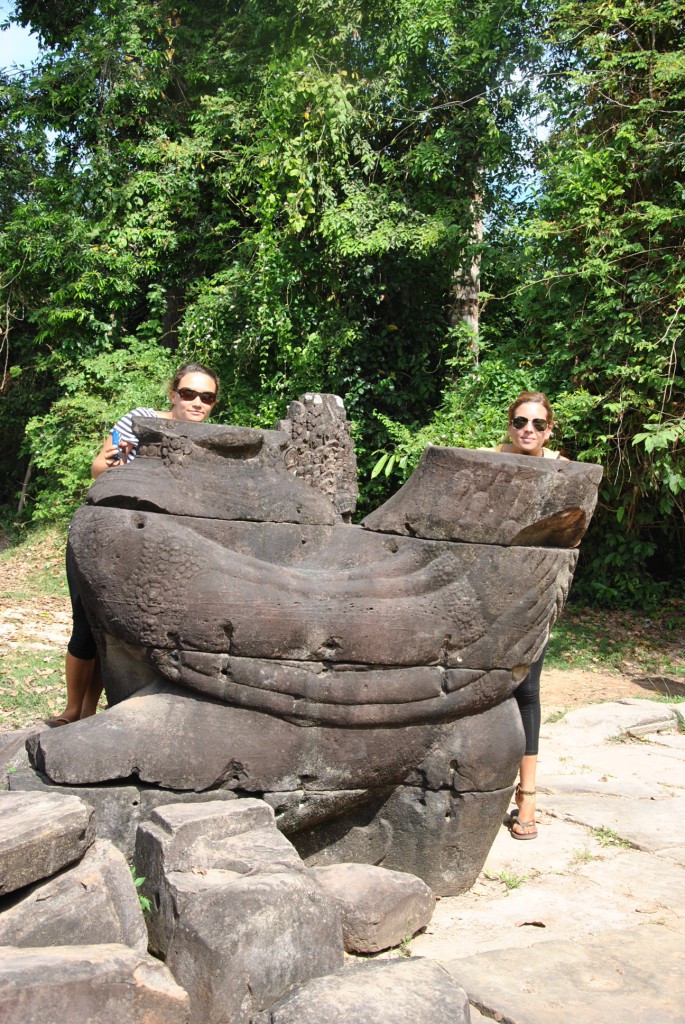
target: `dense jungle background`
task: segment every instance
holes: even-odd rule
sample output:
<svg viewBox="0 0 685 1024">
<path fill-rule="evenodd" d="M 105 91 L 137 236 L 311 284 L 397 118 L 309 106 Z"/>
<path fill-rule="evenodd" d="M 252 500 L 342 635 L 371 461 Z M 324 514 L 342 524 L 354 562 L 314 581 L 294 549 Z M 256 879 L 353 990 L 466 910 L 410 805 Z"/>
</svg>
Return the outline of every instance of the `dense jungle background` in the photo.
<svg viewBox="0 0 685 1024">
<path fill-rule="evenodd" d="M 171 369 L 189 359 L 208 362 L 222 377 L 222 397 L 213 421 L 270 428 L 302 391 L 317 390 L 341 394 L 354 425 L 364 512 L 382 501 L 410 473 L 426 443 L 486 447 L 504 439 L 507 405 L 522 387 L 547 391 L 560 420 L 552 442 L 570 458 L 603 463 L 605 470 L 598 511 L 582 548 L 574 598 L 595 607 L 647 608 L 682 598 L 685 545 L 685 4 L 679 0 L 281 0 L 174 0 L 16 0 L 13 19 L 38 33 L 42 50 L 31 69 L 0 71 L 0 520 L 14 530 L 67 520 L 88 489 L 90 462 L 116 417 L 136 405 L 161 406 Z"/>
</svg>

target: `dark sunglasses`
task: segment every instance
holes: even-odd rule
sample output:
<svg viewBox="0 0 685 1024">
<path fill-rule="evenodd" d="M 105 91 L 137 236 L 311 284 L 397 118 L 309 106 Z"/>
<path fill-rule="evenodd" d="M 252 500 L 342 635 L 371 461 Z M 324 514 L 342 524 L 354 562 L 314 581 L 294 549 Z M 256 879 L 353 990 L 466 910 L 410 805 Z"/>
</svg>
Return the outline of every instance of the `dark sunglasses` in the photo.
<svg viewBox="0 0 685 1024">
<path fill-rule="evenodd" d="M 536 432 L 544 432 L 548 426 L 547 420 L 537 418 L 530 420 L 523 416 L 517 416 L 512 419 L 511 424 L 515 429 L 519 430 L 525 427 L 529 421 L 532 425 Z"/>
<path fill-rule="evenodd" d="M 183 387 L 184 388 L 175 389 L 180 398 L 184 401 L 192 401 L 199 397 L 202 404 L 212 406 L 217 401 L 216 393 L 210 392 L 200 392 L 189 388 Z"/>
</svg>

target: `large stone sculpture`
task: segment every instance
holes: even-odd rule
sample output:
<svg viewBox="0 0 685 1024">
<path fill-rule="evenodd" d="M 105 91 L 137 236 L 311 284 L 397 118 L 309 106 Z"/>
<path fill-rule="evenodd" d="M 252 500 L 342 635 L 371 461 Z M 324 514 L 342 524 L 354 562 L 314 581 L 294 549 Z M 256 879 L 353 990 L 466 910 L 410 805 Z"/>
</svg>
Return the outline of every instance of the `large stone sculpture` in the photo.
<svg viewBox="0 0 685 1024">
<path fill-rule="evenodd" d="M 457 893 L 471 884 L 481 867 L 507 805 L 524 742 L 519 714 L 511 693 L 541 649 L 568 593 L 581 539 L 595 504 L 600 467 L 453 449 L 429 448 L 405 488 L 358 526 L 348 525 L 352 487 L 338 484 L 336 494 L 309 486 L 298 472 L 292 434 L 144 419 L 137 426 L 142 448 L 133 464 L 100 476 L 71 526 L 71 550 L 84 600 L 93 613 L 110 708 L 104 715 L 35 737 L 29 749 L 34 765 L 56 783 L 78 784 L 130 779 L 174 790 L 223 791 L 261 797 L 274 808 L 279 826 L 310 865 L 355 860 L 416 873 L 439 894 Z"/>
</svg>

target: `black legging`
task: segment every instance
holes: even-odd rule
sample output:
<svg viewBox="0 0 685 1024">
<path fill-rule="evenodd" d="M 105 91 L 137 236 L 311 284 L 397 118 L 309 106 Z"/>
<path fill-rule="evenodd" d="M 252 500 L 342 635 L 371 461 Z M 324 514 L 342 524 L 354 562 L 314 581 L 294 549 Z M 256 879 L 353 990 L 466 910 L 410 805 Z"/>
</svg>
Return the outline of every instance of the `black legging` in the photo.
<svg viewBox="0 0 685 1024">
<path fill-rule="evenodd" d="M 79 594 L 76 587 L 69 549 L 67 549 L 66 566 L 66 573 L 72 607 L 72 631 L 67 649 L 72 656 L 82 660 L 93 660 L 97 653 L 96 643 Z"/>
<path fill-rule="evenodd" d="M 531 665 L 528 674 L 513 693 L 518 704 L 524 729 L 526 742 L 525 756 L 537 755 L 538 751 L 541 720 L 540 683 L 542 669 L 547 647 L 546 643 L 541 654 Z"/>
</svg>

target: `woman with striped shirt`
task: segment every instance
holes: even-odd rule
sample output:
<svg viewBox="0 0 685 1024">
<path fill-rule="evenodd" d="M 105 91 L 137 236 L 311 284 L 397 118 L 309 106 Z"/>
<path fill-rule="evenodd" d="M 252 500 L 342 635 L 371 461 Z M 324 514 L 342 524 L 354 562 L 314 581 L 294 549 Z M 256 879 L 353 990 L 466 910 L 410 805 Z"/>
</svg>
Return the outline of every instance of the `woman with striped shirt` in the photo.
<svg viewBox="0 0 685 1024">
<path fill-rule="evenodd" d="M 169 393 L 171 409 L 162 411 L 141 407 L 124 415 L 114 426 L 92 464 L 91 474 L 95 479 L 103 472 L 131 461 L 135 458 L 139 441 L 132 429 L 132 419 L 136 415 L 202 423 L 210 414 L 217 399 L 219 383 L 216 375 L 201 364 L 186 364 L 177 370 L 171 382 Z M 65 661 L 65 672 L 67 691 L 67 706 L 62 714 L 45 720 L 46 724 L 52 727 L 65 725 L 95 714 L 102 689 L 102 682 L 96 644 L 67 561 L 67 577 L 72 605 L 73 623 Z"/>
</svg>

